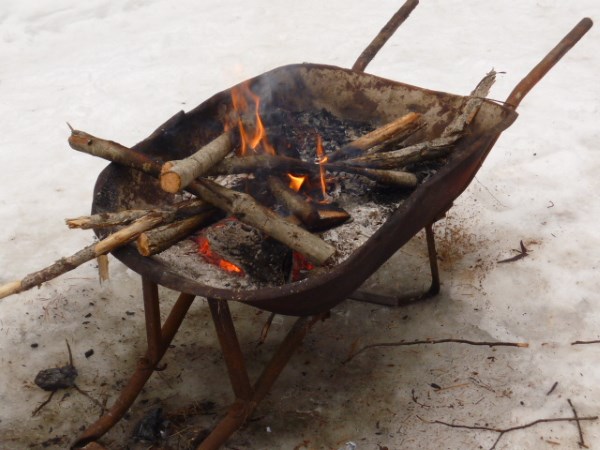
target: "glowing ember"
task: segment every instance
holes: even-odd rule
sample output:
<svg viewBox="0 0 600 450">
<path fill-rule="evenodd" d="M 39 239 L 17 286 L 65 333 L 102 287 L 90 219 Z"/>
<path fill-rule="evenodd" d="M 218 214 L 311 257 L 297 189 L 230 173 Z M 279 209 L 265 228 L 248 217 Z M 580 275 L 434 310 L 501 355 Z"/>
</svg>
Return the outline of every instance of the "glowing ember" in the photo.
<svg viewBox="0 0 600 450">
<path fill-rule="evenodd" d="M 241 143 L 240 145 L 239 156 L 246 156 L 249 147 L 256 154 L 264 153 L 272 155 L 276 154 L 275 150 L 268 140 L 265 128 L 260 115 L 260 97 L 251 91 L 248 82 L 247 82 L 231 90 L 231 96 L 233 108 L 237 116 L 237 127 L 239 130 Z M 251 109 L 253 103 L 254 113 L 253 111 L 254 119 L 253 130 L 250 130 L 248 126 L 242 119 Z M 224 128 L 228 129 L 232 124 L 226 124 Z"/>
<path fill-rule="evenodd" d="M 297 192 L 299 191 L 306 180 L 308 176 L 295 176 L 291 174 L 287 174 L 290 180 L 289 187 L 293 190 Z"/>
<path fill-rule="evenodd" d="M 292 282 L 298 281 L 305 278 L 305 273 L 315 268 L 315 266 L 308 261 L 303 255 L 299 253 L 294 251 L 292 256 L 293 260 L 292 264 L 291 279 Z"/>
<path fill-rule="evenodd" d="M 198 244 L 198 251 L 203 258 L 209 263 L 217 266 L 223 270 L 235 275 L 244 276 L 245 274 L 241 268 L 234 264 L 222 258 L 213 252 L 210 246 L 210 244 L 207 238 L 203 236 L 199 236 L 196 241 Z"/>
</svg>

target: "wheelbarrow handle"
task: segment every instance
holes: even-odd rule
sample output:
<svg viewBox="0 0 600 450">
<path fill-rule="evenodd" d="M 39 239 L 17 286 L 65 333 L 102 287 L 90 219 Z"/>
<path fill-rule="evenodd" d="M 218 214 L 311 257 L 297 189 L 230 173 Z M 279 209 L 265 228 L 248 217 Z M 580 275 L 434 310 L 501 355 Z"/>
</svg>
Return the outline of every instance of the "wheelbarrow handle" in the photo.
<svg viewBox="0 0 600 450">
<path fill-rule="evenodd" d="M 380 31 L 370 44 L 365 48 L 352 67 L 352 70 L 363 72 L 367 66 L 398 28 L 408 17 L 418 4 L 420 0 L 407 0 L 403 5 Z"/>
<path fill-rule="evenodd" d="M 514 109 L 518 108 L 517 107 L 526 95 L 547 73 L 589 30 L 593 26 L 593 21 L 589 18 L 584 18 L 526 75 L 512 91 L 506 100 L 506 104 Z"/>
</svg>

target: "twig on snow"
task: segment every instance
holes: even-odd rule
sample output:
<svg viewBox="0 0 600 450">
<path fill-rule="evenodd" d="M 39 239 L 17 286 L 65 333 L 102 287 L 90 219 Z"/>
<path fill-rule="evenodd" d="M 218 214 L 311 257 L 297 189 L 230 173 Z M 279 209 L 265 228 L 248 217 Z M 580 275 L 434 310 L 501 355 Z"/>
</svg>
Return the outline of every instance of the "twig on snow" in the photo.
<svg viewBox="0 0 600 450">
<path fill-rule="evenodd" d="M 516 261 L 525 257 L 529 255 L 529 251 L 528 250 L 524 245 L 522 239 L 520 242 L 520 250 L 514 249 L 517 253 L 518 254 L 514 256 L 509 258 L 498 261 L 498 263 L 507 263 Z"/>
<path fill-rule="evenodd" d="M 500 428 L 487 426 L 469 425 L 454 424 L 438 420 L 427 420 L 417 416 L 422 422 L 433 424 L 438 424 L 454 428 L 457 428 L 475 430 L 486 431 L 498 433 L 498 436 L 494 443 L 489 450 L 494 450 L 501 439 L 504 435 L 513 431 L 529 428 L 541 423 L 566 422 L 576 421 L 578 424 L 582 421 L 594 421 L 598 420 L 598 416 L 574 417 L 564 417 L 540 419 L 521 425 L 505 428 Z"/>
<path fill-rule="evenodd" d="M 431 344 L 452 343 L 456 343 L 477 346 L 487 346 L 491 347 L 500 346 L 505 346 L 525 348 L 529 347 L 529 343 L 517 342 L 487 341 L 474 341 L 463 339 L 446 338 L 437 340 L 431 339 L 410 341 L 408 342 L 403 341 L 397 342 L 377 343 L 366 345 L 348 357 L 343 363 L 347 363 L 359 354 L 369 349 L 380 347 L 391 347 L 416 345 Z"/>
</svg>

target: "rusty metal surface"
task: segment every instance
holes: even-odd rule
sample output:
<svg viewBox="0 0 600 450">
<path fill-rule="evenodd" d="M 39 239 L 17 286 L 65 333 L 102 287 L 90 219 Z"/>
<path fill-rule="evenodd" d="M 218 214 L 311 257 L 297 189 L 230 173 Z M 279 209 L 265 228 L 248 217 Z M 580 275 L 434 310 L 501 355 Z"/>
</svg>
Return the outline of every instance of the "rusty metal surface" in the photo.
<svg viewBox="0 0 600 450">
<path fill-rule="evenodd" d="M 472 125 L 470 133 L 459 141 L 448 162 L 436 175 L 418 187 L 369 240 L 342 263 L 326 273 L 283 286 L 245 290 L 223 289 L 201 284 L 152 257 L 142 257 L 130 246 L 114 252 L 115 256 L 132 269 L 159 284 L 178 291 L 217 299 L 241 301 L 268 311 L 291 315 L 311 315 L 325 311 L 340 302 L 356 289 L 396 251 L 422 228 L 433 222 L 436 216 L 448 209 L 453 201 L 468 186 L 496 139 L 518 117 L 514 110 L 486 100 Z M 342 118 L 371 121 L 375 125 L 383 124 L 411 111 L 421 112 L 427 125 L 415 139 L 419 140 L 440 134 L 464 101 L 463 97 L 416 87 L 366 74 L 330 66 L 311 64 L 300 64 L 280 67 L 249 80 L 252 90 L 258 93 L 270 105 L 298 111 L 316 111 L 325 108 Z M 188 113 L 179 113 L 134 148 L 159 160 L 178 159 L 189 155 L 222 132 L 222 116 L 230 105 L 230 89 L 212 97 Z M 97 181 L 93 205 L 93 212 L 111 211 L 136 207 L 156 206 L 174 201 L 174 197 L 163 192 L 154 178 L 111 164 L 100 175 Z"/>
</svg>

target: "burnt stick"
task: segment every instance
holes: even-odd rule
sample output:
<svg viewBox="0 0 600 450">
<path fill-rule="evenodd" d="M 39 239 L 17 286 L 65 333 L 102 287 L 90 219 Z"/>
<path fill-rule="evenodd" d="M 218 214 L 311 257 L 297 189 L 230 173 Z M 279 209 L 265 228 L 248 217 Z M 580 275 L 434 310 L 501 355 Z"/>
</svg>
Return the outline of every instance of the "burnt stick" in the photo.
<svg viewBox="0 0 600 450">
<path fill-rule="evenodd" d="M 209 175 L 227 175 L 253 172 L 262 170 L 269 171 L 275 171 L 285 173 L 307 174 L 316 175 L 319 173 L 319 165 L 314 163 L 279 155 L 257 155 L 252 156 L 229 158 L 223 161 L 212 169 Z M 382 184 L 399 186 L 400 187 L 415 187 L 417 181 L 416 176 L 407 172 L 386 170 L 370 170 L 369 168 L 359 167 L 343 161 L 338 163 L 325 163 L 321 165 L 329 172 L 342 172 L 360 175 Z"/>
<path fill-rule="evenodd" d="M 218 209 L 212 209 L 197 215 L 163 225 L 141 233 L 136 240 L 136 247 L 139 253 L 144 256 L 150 256 L 161 252 L 187 237 L 193 232 L 213 221 L 220 216 Z"/>
<path fill-rule="evenodd" d="M 301 220 L 304 225 L 310 227 L 317 223 L 319 216 L 317 209 L 314 204 L 310 203 L 305 197 L 291 189 L 281 179 L 274 176 L 269 176 L 267 182 L 270 190 L 277 200 L 293 214 Z"/>
</svg>

